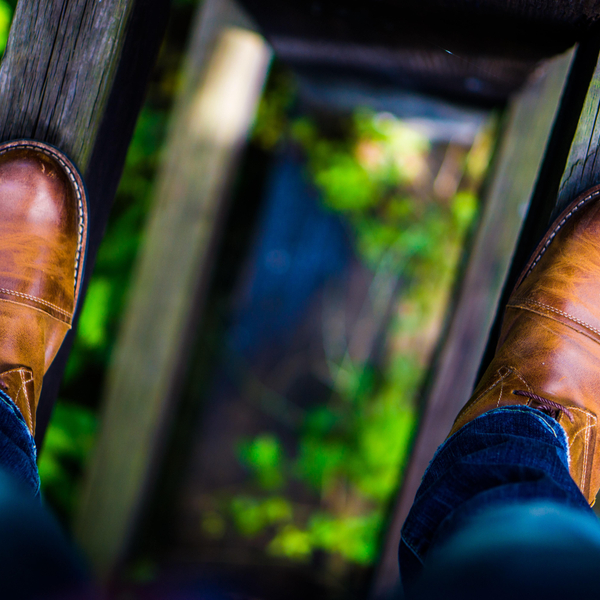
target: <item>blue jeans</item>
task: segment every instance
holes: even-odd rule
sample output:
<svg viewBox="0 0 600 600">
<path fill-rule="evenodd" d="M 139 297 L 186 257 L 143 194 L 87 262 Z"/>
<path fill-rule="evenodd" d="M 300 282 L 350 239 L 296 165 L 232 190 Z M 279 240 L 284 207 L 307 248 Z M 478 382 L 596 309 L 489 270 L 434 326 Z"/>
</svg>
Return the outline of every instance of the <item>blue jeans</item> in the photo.
<svg viewBox="0 0 600 600">
<path fill-rule="evenodd" d="M 32 492 L 34 496 L 38 496 L 40 491 L 40 481 L 37 466 L 37 454 L 35 442 L 19 410 L 7 394 L 0 390 L 0 467 L 17 479 Z"/>
<path fill-rule="evenodd" d="M 36 463 L 36 446 L 20 412 L 7 395 L 0 390 L 0 600 L 92 600 L 104 597 L 100 589 L 94 586 L 83 561 L 74 547 L 65 537 L 56 521 L 44 507 L 40 495 L 40 483 Z M 149 590 L 146 597 L 161 598 L 197 598 L 201 600 L 224 600 L 233 596 L 226 593 L 209 581 L 191 582 L 184 580 L 157 584 L 156 590 Z"/>
<path fill-rule="evenodd" d="M 90 585 L 90 580 L 83 562 L 62 532 L 58 524 L 42 504 L 40 497 L 40 484 L 36 461 L 36 446 L 20 412 L 9 397 L 0 390 L 0 597 L 14 599 L 81 599 L 98 597 Z"/>
<path fill-rule="evenodd" d="M 441 445 L 426 472 L 402 531 L 399 555 L 402 582 L 407 598 L 528 598 L 561 599 L 582 594 L 597 593 L 600 564 L 600 523 L 569 474 L 568 443 L 565 432 L 557 422 L 538 410 L 523 406 L 495 409 L 470 422 Z"/>
</svg>

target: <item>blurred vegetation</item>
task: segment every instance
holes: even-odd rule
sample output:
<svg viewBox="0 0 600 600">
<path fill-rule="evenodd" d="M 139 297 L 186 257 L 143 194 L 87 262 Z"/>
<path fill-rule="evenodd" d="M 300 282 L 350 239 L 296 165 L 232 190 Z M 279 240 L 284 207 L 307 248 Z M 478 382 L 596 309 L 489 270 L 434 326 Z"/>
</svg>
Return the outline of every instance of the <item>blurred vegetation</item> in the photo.
<svg viewBox="0 0 600 600">
<path fill-rule="evenodd" d="M 8 38 L 8 34 L 12 18 L 13 10 L 13 6 L 9 3 L 4 0 L 0 0 L 0 55 L 3 54 L 5 49 Z"/>
<path fill-rule="evenodd" d="M 284 72 L 276 71 L 262 100 L 254 131 L 254 143 L 272 152 L 289 143 L 297 145 L 306 158 L 308 176 L 320 191 L 324 206 L 344 219 L 351 230 L 357 256 L 374 272 L 370 299 L 385 296 L 384 289 L 400 290 L 393 298 L 392 320 L 387 326 L 387 353 L 382 365 L 350 358 L 348 343 L 342 355 L 328 356 L 331 393 L 328 402 L 305 412 L 297 437 L 297 448 L 285 450 L 283 442 L 272 430 L 240 442 L 237 456 L 249 475 L 248 483 L 237 494 L 223 493 L 204 514 L 201 524 L 207 537 L 220 540 L 231 526 L 243 537 L 262 541 L 270 554 L 307 561 L 320 550 L 356 564 L 371 564 L 376 557 L 387 508 L 399 483 L 416 421 L 415 400 L 444 320 L 465 239 L 478 215 L 478 192 L 488 164 L 493 140 L 493 127 L 481 132 L 470 149 L 446 143 L 440 166 L 432 157 L 441 152 L 422 133 L 390 115 L 360 110 L 346 116 L 319 115 L 290 117 L 295 103 L 294 84 Z M 297 501 L 297 484 L 310 491 L 315 500 L 311 505 Z M 378 308 L 385 313 L 385 301 Z"/>
</svg>

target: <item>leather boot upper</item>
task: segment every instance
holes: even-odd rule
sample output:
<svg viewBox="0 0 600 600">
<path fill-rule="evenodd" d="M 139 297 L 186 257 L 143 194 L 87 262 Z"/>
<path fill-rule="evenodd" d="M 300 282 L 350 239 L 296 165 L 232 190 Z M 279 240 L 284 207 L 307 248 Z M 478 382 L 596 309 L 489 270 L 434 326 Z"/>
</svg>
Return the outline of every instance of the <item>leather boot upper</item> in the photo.
<svg viewBox="0 0 600 600">
<path fill-rule="evenodd" d="M 566 431 L 569 444 L 570 474 L 592 505 L 600 486 L 600 444 L 597 440 L 597 426 L 600 413 L 600 201 L 600 185 L 580 197 L 559 217 L 532 256 L 507 304 L 496 354 L 470 400 L 457 417 L 451 434 L 476 417 L 496 407 L 520 404 L 532 406 L 552 415 Z"/>
<path fill-rule="evenodd" d="M 87 231 L 87 212 L 83 183 L 75 168 L 66 157 L 50 146 L 35 141 L 18 141 L 0 145 L 0 386 L 17 405 L 32 433 L 35 429 L 35 414 L 44 376 L 71 325 L 81 283 Z"/>
</svg>

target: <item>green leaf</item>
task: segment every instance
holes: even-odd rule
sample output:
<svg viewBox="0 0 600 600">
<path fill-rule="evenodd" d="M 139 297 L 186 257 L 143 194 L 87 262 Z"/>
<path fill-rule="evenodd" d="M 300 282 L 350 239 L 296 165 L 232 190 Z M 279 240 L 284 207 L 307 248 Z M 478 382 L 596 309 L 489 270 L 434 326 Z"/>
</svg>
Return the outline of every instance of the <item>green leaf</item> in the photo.
<svg viewBox="0 0 600 600">
<path fill-rule="evenodd" d="M 282 528 L 273 539 L 268 546 L 268 552 L 277 556 L 283 556 L 293 559 L 302 561 L 308 559 L 312 551 L 311 536 L 309 533 L 291 524 Z"/>
<path fill-rule="evenodd" d="M 263 434 L 250 442 L 242 443 L 239 450 L 239 455 L 242 462 L 253 471 L 259 484 L 263 489 L 268 490 L 276 489 L 280 487 L 284 484 L 284 477 L 282 472 L 283 460 L 283 452 L 279 442 L 275 436 L 270 434 Z"/>
<path fill-rule="evenodd" d="M 9 3 L 4 0 L 0 0 L 0 55 L 3 54 L 6 46 L 13 14 L 13 7 Z"/>
<path fill-rule="evenodd" d="M 107 340 L 107 327 L 110 314 L 109 309 L 112 291 L 112 282 L 104 278 L 94 278 L 90 283 L 80 317 L 78 327 L 77 334 L 79 339 L 84 346 L 90 348 L 99 348 L 105 345 Z"/>
</svg>

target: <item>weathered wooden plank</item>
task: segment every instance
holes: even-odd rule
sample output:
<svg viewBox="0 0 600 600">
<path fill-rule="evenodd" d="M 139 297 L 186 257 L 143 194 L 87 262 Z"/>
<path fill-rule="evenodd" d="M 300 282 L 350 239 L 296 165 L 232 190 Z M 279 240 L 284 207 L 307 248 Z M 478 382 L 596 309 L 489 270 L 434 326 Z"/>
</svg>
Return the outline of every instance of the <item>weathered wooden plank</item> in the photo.
<svg viewBox="0 0 600 600">
<path fill-rule="evenodd" d="M 89 236 L 86 275 L 91 272 L 96 252 L 104 231 L 135 122 L 142 102 L 150 72 L 156 58 L 167 20 L 170 0 L 29 0 L 18 3 L 12 25 L 5 56 L 0 68 L 0 139 L 33 138 L 53 144 L 69 155 L 84 174 L 88 190 L 89 209 Z M 54 402 L 72 339 L 70 334 L 45 379 L 38 414 L 37 441 L 41 442 Z"/>
<path fill-rule="evenodd" d="M 82 171 L 86 170 L 115 76 L 134 0 L 55 0 L 50 2 L 43 0 L 28 0 L 17 5 L 4 59 L 0 68 L 0 139 L 4 140 L 25 137 L 43 140 L 55 145 L 67 153 Z"/>
<path fill-rule="evenodd" d="M 576 196 L 600 182 L 600 59 L 598 59 L 579 119 L 575 135 L 572 142 L 565 169 L 561 180 L 557 199 L 554 214 L 560 213 Z M 596 56 L 599 54 L 596 47 Z"/>
<path fill-rule="evenodd" d="M 307 79 L 347 82 L 350 78 L 364 85 L 399 87 L 463 102 L 489 106 L 501 104 L 522 86 L 540 61 L 566 51 L 589 32 L 600 16 L 600 2 L 578 0 L 523 0 L 509 1 L 487 0 L 416 0 L 365 2 L 350 2 L 343 0 L 320 0 L 314 3 L 303 0 L 241 0 L 259 24 L 280 59 L 291 65 Z"/>
<path fill-rule="evenodd" d="M 430 377 L 430 384 L 424 394 L 424 411 L 411 457 L 391 520 L 387 538 L 372 590 L 372 597 L 383 596 L 398 584 L 397 551 L 401 528 L 411 506 L 422 476 L 437 447 L 446 437 L 457 414 L 471 393 L 515 246 L 542 161 L 573 55 L 572 51 L 549 62 L 512 102 L 493 169 L 493 175 L 484 200 L 482 217 L 476 234 L 449 327 Z"/>
<path fill-rule="evenodd" d="M 108 577 L 124 553 L 152 482 L 156 463 L 160 454 L 167 422 L 177 396 L 188 347 L 206 292 L 221 221 L 227 210 L 228 184 L 246 138 L 269 64 L 270 50 L 237 6 L 229 0 L 207 0 L 195 27 L 181 96 L 175 109 L 164 161 L 159 176 L 145 244 L 135 273 L 132 292 L 108 377 L 99 437 L 76 527 L 76 535 L 100 576 Z"/>
</svg>

